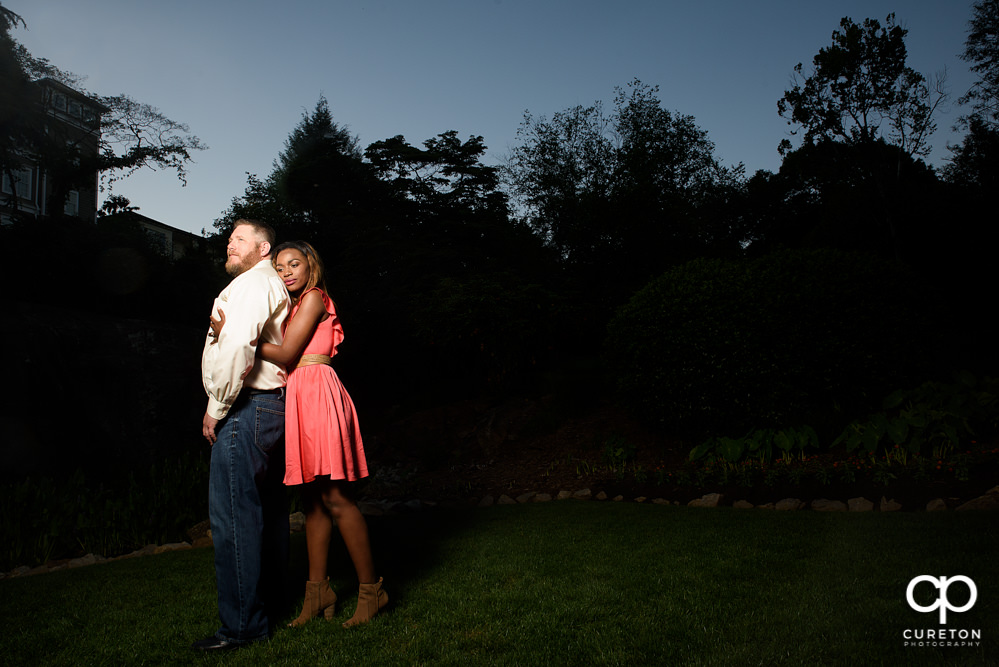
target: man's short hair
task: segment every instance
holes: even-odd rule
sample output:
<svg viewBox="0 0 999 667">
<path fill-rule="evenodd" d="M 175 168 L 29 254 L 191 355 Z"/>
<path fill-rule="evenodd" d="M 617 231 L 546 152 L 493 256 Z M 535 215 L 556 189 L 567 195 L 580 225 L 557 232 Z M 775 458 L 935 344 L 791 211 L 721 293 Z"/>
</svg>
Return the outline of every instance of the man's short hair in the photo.
<svg viewBox="0 0 999 667">
<path fill-rule="evenodd" d="M 259 220 L 247 219 L 239 219 L 235 221 L 233 228 L 240 225 L 244 225 L 251 226 L 259 237 L 273 248 L 275 245 L 276 234 L 274 229 L 269 225 Z"/>
</svg>

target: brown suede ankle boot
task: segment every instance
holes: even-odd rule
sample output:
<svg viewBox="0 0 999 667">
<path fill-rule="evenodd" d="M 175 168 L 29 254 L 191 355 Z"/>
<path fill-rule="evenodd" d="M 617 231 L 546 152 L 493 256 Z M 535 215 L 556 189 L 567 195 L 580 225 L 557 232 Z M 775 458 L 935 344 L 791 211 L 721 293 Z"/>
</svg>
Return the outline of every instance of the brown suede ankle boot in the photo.
<svg viewBox="0 0 999 667">
<path fill-rule="evenodd" d="M 327 620 L 332 620 L 335 613 L 336 594 L 331 590 L 328 577 L 320 581 L 307 581 L 302 611 L 298 618 L 291 622 L 288 627 L 296 627 L 304 624 L 322 612 Z"/>
<path fill-rule="evenodd" d="M 353 617 L 343 624 L 345 628 L 368 622 L 388 603 L 388 594 L 381 589 L 383 579 L 379 578 L 378 582 L 371 584 L 360 583 L 357 607 Z"/>
</svg>

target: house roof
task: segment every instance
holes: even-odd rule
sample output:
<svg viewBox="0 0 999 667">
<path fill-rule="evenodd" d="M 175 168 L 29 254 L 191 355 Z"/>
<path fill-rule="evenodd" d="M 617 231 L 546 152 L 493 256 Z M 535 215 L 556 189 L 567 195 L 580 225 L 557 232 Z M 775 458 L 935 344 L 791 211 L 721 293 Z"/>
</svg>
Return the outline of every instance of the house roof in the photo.
<svg viewBox="0 0 999 667">
<path fill-rule="evenodd" d="M 164 231 L 168 231 L 175 235 L 201 240 L 202 237 L 191 232 L 177 228 L 132 210 L 133 211 L 125 211 L 106 216 L 103 220 L 125 220 L 138 222 L 147 226 L 157 228 Z"/>
<path fill-rule="evenodd" d="M 74 88 L 56 79 L 49 77 L 44 77 L 35 81 L 36 84 L 52 88 L 68 96 L 84 102 L 97 108 L 102 113 L 106 113 L 112 109 L 102 103 L 95 97 Z"/>
</svg>

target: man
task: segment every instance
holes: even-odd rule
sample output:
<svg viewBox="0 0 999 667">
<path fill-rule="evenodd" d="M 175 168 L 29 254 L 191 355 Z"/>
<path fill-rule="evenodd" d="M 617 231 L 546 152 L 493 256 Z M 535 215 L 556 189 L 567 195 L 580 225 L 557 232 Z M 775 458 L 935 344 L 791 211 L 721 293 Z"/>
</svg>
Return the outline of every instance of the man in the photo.
<svg viewBox="0 0 999 667">
<path fill-rule="evenodd" d="M 226 320 L 217 338 L 208 333 L 202 356 L 203 382 L 209 401 L 203 420 L 203 435 L 212 446 L 210 470 L 209 511 L 214 545 L 220 627 L 216 634 L 191 645 L 200 651 L 224 651 L 268 638 L 269 623 L 280 610 L 284 589 L 280 580 L 286 565 L 288 549 L 288 514 L 283 485 L 284 461 L 284 404 L 285 370 L 254 355 L 259 340 L 280 344 L 282 324 L 288 313 L 290 299 L 283 283 L 271 265 L 270 252 L 274 242 L 274 230 L 259 221 L 237 220 L 227 247 L 226 272 L 234 278 L 214 302 L 212 313 L 223 312 Z"/>
</svg>

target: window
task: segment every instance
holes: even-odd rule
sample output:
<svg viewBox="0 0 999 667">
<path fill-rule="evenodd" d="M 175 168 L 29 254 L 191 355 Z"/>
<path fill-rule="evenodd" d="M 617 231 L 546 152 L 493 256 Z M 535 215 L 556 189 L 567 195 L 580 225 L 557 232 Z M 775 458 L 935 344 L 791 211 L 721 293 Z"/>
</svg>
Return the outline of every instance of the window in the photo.
<svg viewBox="0 0 999 667">
<path fill-rule="evenodd" d="M 57 93 L 53 96 L 55 109 L 57 110 L 66 112 L 67 107 L 67 100 L 65 95 Z"/>
<path fill-rule="evenodd" d="M 24 168 L 22 169 L 13 171 L 14 181 L 13 188 L 9 176 L 5 173 L 3 176 L 2 191 L 6 194 L 16 194 L 19 199 L 33 201 L 34 183 L 34 168 Z"/>
<path fill-rule="evenodd" d="M 145 227 L 144 230 L 148 237 L 152 245 L 156 247 L 163 255 L 168 253 L 169 240 L 166 232 Z"/>
<path fill-rule="evenodd" d="M 79 192 L 74 190 L 68 194 L 64 210 L 64 215 L 75 217 L 79 215 Z"/>
<path fill-rule="evenodd" d="M 68 107 L 69 105 L 69 112 L 73 117 L 80 118 L 82 113 L 82 106 L 80 102 L 74 101 L 70 101 Z"/>
</svg>

